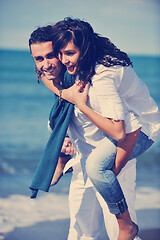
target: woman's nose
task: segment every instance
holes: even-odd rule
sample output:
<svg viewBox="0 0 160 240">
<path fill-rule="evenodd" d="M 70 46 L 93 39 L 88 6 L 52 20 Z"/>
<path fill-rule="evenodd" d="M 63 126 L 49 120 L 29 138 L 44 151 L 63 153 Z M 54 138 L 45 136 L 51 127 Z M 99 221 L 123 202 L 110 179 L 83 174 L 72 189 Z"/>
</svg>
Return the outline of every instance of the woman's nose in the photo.
<svg viewBox="0 0 160 240">
<path fill-rule="evenodd" d="M 67 65 L 69 62 L 68 58 L 66 57 L 68 56 L 62 55 L 60 57 L 60 61 L 65 65 Z"/>
</svg>

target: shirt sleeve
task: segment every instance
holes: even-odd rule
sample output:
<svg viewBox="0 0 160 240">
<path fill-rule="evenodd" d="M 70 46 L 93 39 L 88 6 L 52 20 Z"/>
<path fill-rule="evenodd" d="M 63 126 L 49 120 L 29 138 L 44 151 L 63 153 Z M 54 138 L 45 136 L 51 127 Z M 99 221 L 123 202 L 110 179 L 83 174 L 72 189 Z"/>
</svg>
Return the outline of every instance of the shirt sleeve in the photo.
<svg viewBox="0 0 160 240">
<path fill-rule="evenodd" d="M 101 71 L 96 72 L 96 73 L 92 79 L 92 82 L 95 93 L 99 102 L 102 114 L 104 117 L 111 118 L 115 120 L 124 120 L 124 109 L 123 104 L 118 92 L 118 86 L 116 82 L 116 70 L 109 69 L 104 67 L 104 70 L 102 67 Z"/>
</svg>

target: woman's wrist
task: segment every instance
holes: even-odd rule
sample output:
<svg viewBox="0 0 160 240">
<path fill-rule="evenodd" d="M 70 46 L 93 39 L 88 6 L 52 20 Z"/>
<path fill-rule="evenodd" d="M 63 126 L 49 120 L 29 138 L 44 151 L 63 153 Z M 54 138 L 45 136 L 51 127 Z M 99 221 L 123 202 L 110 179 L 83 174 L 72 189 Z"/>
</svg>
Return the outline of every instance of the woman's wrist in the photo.
<svg viewBox="0 0 160 240">
<path fill-rule="evenodd" d="M 61 94 L 61 98 L 67 100 L 68 102 L 72 102 L 71 99 L 71 94 L 69 90 L 70 89 L 62 89 Z"/>
<path fill-rule="evenodd" d="M 87 106 L 88 105 L 83 102 L 79 102 L 81 103 L 76 104 L 79 110 L 86 115 L 86 113 L 89 112 L 87 111 L 91 109 Z"/>
</svg>

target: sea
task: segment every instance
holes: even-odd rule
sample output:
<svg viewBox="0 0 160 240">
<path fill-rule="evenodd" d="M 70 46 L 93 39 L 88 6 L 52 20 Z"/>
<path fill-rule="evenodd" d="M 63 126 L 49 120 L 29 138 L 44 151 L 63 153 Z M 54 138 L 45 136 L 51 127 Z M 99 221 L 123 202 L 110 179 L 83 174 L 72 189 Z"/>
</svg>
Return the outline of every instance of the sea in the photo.
<svg viewBox="0 0 160 240">
<path fill-rule="evenodd" d="M 48 117 L 53 103 L 53 94 L 46 88 L 42 82 L 38 85 L 34 68 L 35 65 L 29 51 L 13 50 L 0 50 L 0 239 L 5 239 L 6 234 L 13 231 L 17 228 L 32 226 L 40 222 L 49 221 L 69 218 L 68 197 L 69 188 L 71 177 L 71 173 L 66 174 L 59 182 L 56 186 L 52 187 L 49 193 L 40 192 L 38 198 L 35 200 L 30 199 L 31 192 L 29 188 L 35 171 L 49 137 L 49 133 L 47 127 Z M 160 138 L 150 149 L 137 160 L 136 210 L 154 209 L 159 211 L 160 207 Z M 136 74 L 145 82 L 149 89 L 150 93 L 160 108 L 160 56 L 136 56 L 130 55 Z M 152 226 L 160 226 L 160 217 L 157 216 Z M 141 225 L 145 228 L 147 223 L 144 221 Z"/>
</svg>

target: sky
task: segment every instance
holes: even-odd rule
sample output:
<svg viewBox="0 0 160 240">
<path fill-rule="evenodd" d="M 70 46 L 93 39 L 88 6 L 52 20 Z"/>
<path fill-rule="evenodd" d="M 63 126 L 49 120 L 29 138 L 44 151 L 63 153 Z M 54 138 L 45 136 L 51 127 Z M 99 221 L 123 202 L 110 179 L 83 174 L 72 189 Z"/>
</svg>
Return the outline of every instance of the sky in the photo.
<svg viewBox="0 0 160 240">
<path fill-rule="evenodd" d="M 68 16 L 75 18 L 79 18 L 88 21 L 93 27 L 95 32 L 107 37 L 119 48 L 129 54 L 160 55 L 160 0 L 78 0 L 80 1 L 74 0 L 0 0 L 0 48 L 9 49 L 28 49 L 28 40 L 30 35 L 37 27 L 42 26 L 59 21 Z"/>
</svg>

